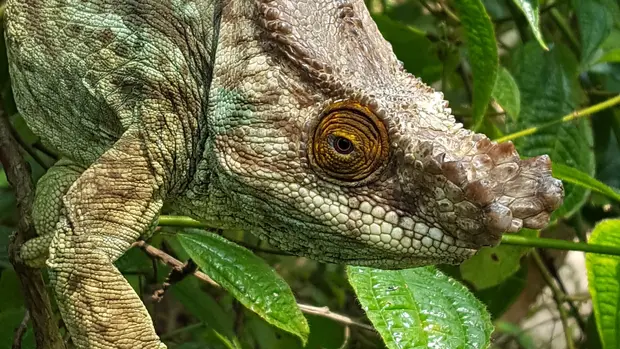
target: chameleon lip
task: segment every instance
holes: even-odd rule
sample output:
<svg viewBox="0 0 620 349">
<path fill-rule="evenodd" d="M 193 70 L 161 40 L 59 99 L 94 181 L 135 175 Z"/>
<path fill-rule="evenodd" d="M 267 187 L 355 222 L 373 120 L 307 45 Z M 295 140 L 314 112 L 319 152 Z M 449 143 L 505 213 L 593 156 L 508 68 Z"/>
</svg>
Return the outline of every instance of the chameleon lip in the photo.
<svg viewBox="0 0 620 349">
<path fill-rule="evenodd" d="M 347 260 L 347 264 L 362 266 L 370 266 L 377 265 L 379 261 L 382 265 L 382 268 L 395 269 L 408 268 L 418 266 L 420 265 L 419 260 L 424 259 L 425 263 L 422 265 L 427 265 L 429 258 L 435 258 L 437 263 L 446 264 L 459 264 L 475 255 L 478 250 L 469 248 L 459 247 L 457 251 L 444 254 L 445 255 L 427 256 L 399 255 L 400 258 L 395 258 L 367 259 L 358 259 L 360 260 L 351 259 Z"/>
</svg>

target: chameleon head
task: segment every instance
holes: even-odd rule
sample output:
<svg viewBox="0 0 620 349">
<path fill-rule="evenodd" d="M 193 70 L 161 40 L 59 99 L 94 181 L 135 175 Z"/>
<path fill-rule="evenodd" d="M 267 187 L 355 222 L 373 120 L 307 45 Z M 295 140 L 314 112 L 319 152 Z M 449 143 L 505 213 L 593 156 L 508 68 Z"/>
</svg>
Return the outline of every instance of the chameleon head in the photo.
<svg viewBox="0 0 620 349">
<path fill-rule="evenodd" d="M 511 142 L 496 144 L 483 135 L 475 134 L 456 123 L 442 95 L 404 71 L 368 13 L 362 1 L 304 2 L 304 7 L 294 6 L 297 1 L 258 1 L 253 13 L 247 15 L 248 27 L 256 31 L 257 44 L 235 45 L 234 31 L 222 30 L 219 52 L 228 53 L 216 62 L 212 103 L 224 113 L 212 123 L 220 189 L 228 201 L 240 208 L 229 217 L 232 223 L 247 228 L 281 249 L 322 260 L 387 268 L 397 268 L 436 263 L 458 263 L 474 254 L 479 248 L 498 244 L 503 232 L 515 232 L 524 227 L 536 229 L 546 226 L 552 211 L 561 205 L 563 197 L 562 183 L 551 176 L 550 160 L 546 155 L 522 161 Z M 226 16 L 241 17 L 231 9 L 224 9 L 223 26 L 227 25 Z M 238 64 L 239 59 L 247 59 L 246 64 Z"/>
</svg>

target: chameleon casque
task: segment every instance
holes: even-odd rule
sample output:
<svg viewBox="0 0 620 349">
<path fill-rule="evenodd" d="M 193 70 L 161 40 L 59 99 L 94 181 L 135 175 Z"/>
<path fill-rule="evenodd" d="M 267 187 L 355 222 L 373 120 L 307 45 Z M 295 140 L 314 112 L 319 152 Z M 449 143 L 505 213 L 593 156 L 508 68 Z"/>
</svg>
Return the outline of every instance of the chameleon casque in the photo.
<svg viewBox="0 0 620 349">
<path fill-rule="evenodd" d="M 39 237 L 26 243 L 21 256 L 33 266 L 47 266 L 62 315 L 77 348 L 163 348 L 143 303 L 113 264 L 136 240 L 150 236 L 163 205 L 217 227 L 245 229 L 285 251 L 323 261 L 399 269 L 436 263 L 458 263 L 473 255 L 481 246 L 496 245 L 504 232 L 515 232 L 523 227 L 543 228 L 564 197 L 561 181 L 552 178 L 548 156 L 521 160 L 511 143 L 498 144 L 457 124 L 441 94 L 406 72 L 378 30 L 361 0 L 8 0 L 6 34 L 13 89 L 18 108 L 31 128 L 64 156 L 38 183 L 33 216 Z"/>
</svg>

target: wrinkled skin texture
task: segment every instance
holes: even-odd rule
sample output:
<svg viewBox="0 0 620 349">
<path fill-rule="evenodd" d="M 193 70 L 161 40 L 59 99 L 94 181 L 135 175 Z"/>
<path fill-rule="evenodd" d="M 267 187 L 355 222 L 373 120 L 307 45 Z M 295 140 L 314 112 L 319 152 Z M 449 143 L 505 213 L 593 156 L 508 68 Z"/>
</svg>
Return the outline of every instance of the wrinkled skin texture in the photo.
<svg viewBox="0 0 620 349">
<path fill-rule="evenodd" d="M 339 1 L 94 0 L 9 0 L 7 11 L 7 39 L 14 92 L 19 109 L 31 128 L 65 156 L 39 183 L 34 213 L 39 237 L 26 244 L 21 255 L 34 266 L 46 262 L 63 317 L 77 348 L 163 348 L 141 301 L 112 263 L 137 239 L 149 236 L 163 204 L 217 227 L 244 228 L 284 250 L 323 261 L 367 265 L 382 268 L 401 268 L 436 263 L 459 263 L 483 246 L 497 244 L 503 232 L 514 232 L 523 227 L 542 228 L 564 197 L 561 182 L 552 178 L 547 156 L 521 161 L 511 143 L 498 145 L 457 125 L 441 95 L 406 73 L 377 29 L 361 0 Z"/>
</svg>

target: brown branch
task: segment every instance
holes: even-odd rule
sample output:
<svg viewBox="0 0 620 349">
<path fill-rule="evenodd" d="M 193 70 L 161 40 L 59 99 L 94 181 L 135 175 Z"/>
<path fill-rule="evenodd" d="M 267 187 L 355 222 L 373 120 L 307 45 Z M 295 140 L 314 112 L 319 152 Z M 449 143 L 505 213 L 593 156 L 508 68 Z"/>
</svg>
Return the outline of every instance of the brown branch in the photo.
<svg viewBox="0 0 620 349">
<path fill-rule="evenodd" d="M 23 337 L 27 329 L 28 322 L 30 321 L 30 314 L 28 310 L 27 309 L 22 320 L 19 326 L 15 331 L 14 340 L 13 339 L 12 349 L 21 349 Z"/>
<path fill-rule="evenodd" d="M 64 349 L 65 347 L 55 323 L 46 287 L 40 270 L 28 267 L 21 259 L 19 255 L 20 248 L 25 241 L 36 236 L 31 217 L 31 213 L 34 194 L 34 186 L 31 180 L 30 170 L 20 154 L 18 143 L 11 134 L 11 126 L 2 108 L 0 108 L 0 161 L 3 165 L 8 181 L 15 190 L 16 203 L 20 216 L 17 231 L 10 239 L 9 248 L 9 259 L 20 281 L 26 306 L 32 319 L 37 349 Z"/>
<path fill-rule="evenodd" d="M 173 285 L 181 281 L 187 277 L 197 271 L 198 267 L 193 260 L 189 259 L 181 268 L 173 267 L 171 271 L 162 285 L 162 287 L 154 292 L 151 298 L 157 302 L 159 302 L 162 300 L 168 288 Z"/>
<path fill-rule="evenodd" d="M 358 322 L 344 315 L 332 312 L 328 307 L 317 307 L 298 303 L 300 310 L 305 313 L 321 316 L 343 324 L 355 326 L 371 331 L 375 332 L 374 328 L 370 325 Z M 159 260 L 168 265 L 174 269 L 181 270 L 186 265 L 163 251 L 150 245 L 143 241 L 136 241 L 133 245 L 141 248 L 150 256 Z M 200 280 L 205 282 L 214 287 L 221 288 L 221 286 L 208 276 L 199 270 L 195 270 L 192 274 Z"/>
<path fill-rule="evenodd" d="M 370 325 L 358 322 L 354 320 L 349 317 L 336 313 L 332 312 L 328 307 L 319 307 L 298 303 L 298 305 L 302 312 L 315 315 L 321 316 L 341 323 L 345 325 L 351 325 L 355 326 L 374 332 L 376 332 L 374 328 Z"/>
<path fill-rule="evenodd" d="M 137 241 L 132 245 L 139 247 L 146 252 L 149 256 L 154 257 L 160 260 L 165 264 L 173 268 L 178 269 L 182 269 L 185 264 L 179 261 L 161 250 L 154 247 L 150 245 L 143 241 Z M 220 288 L 220 285 L 218 284 L 208 276 L 200 271 L 197 270 L 192 274 L 199 279 L 209 284 L 214 287 Z"/>
</svg>

